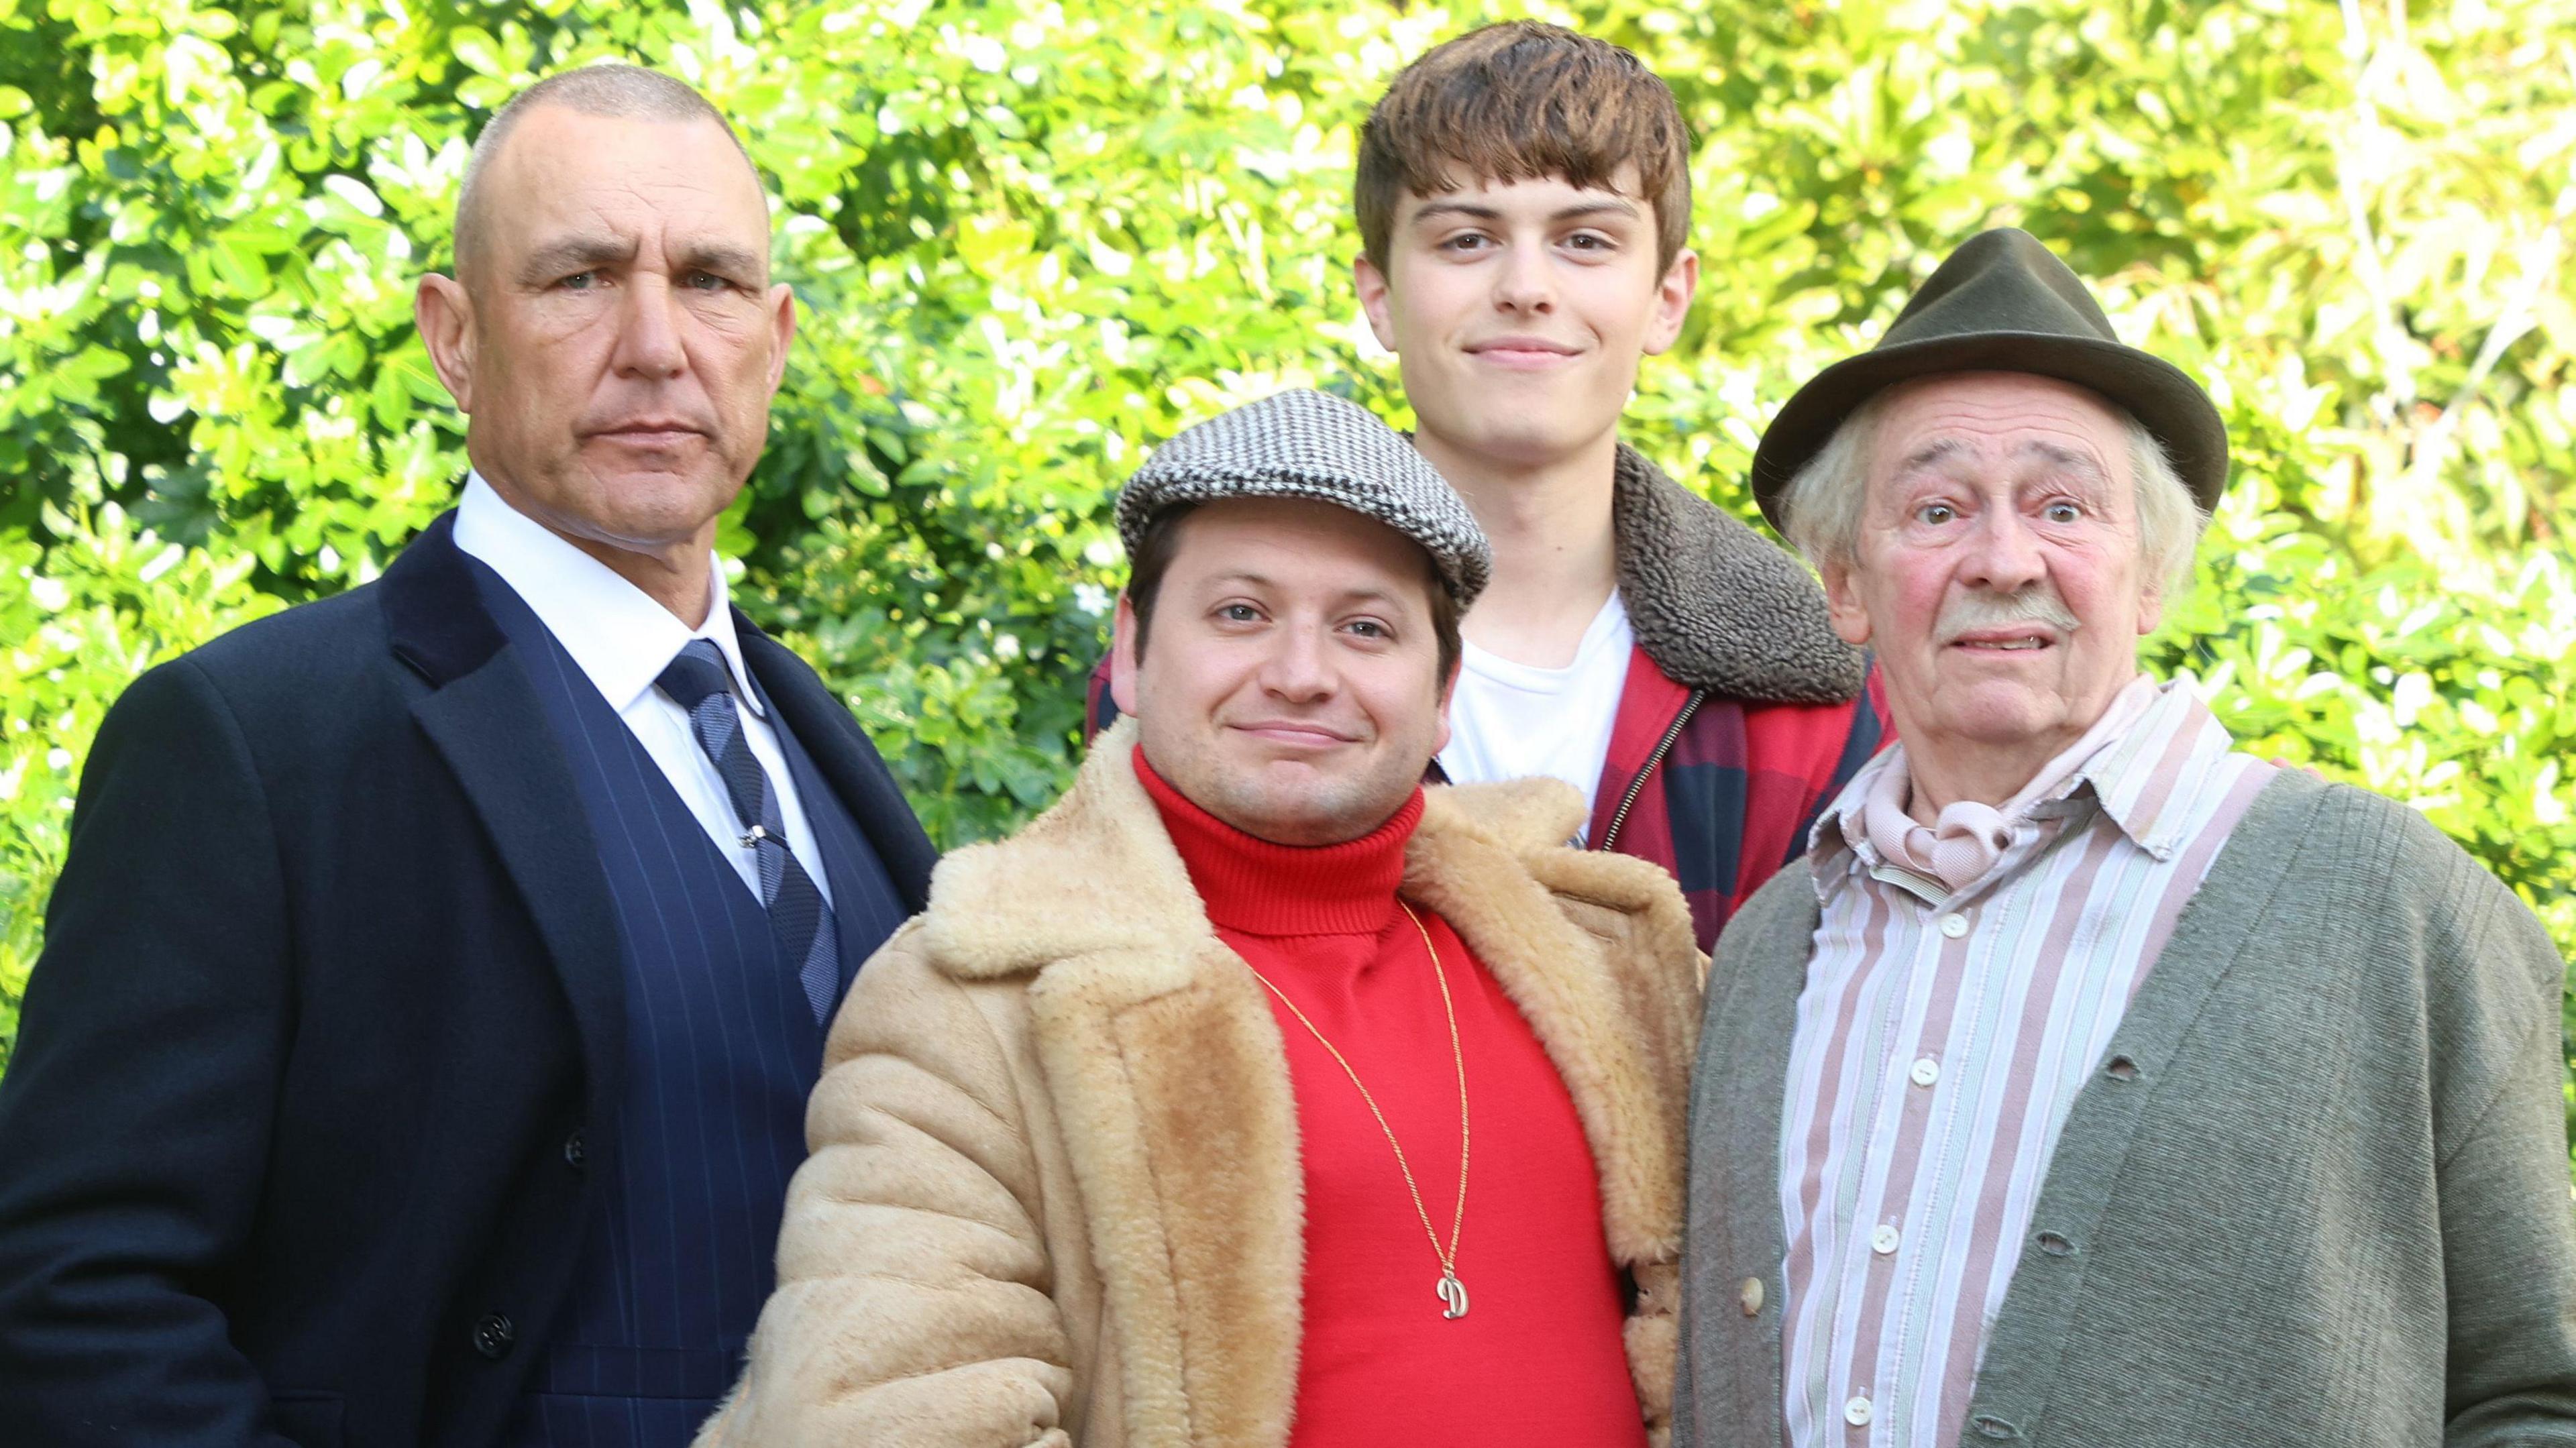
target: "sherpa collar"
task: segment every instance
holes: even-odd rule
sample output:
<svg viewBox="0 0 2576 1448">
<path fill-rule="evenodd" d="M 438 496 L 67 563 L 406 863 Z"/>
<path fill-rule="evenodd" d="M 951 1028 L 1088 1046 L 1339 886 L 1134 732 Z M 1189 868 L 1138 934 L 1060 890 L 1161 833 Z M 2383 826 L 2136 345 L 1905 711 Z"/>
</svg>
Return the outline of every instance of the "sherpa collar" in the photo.
<svg viewBox="0 0 2576 1448">
<path fill-rule="evenodd" d="M 1614 470 L 1614 530 L 1619 585 L 1638 643 L 1674 682 L 1754 701 L 1817 704 L 1849 701 L 1864 687 L 1868 658 L 1832 632 L 1823 597 L 1812 575 L 1791 554 L 1673 481 L 1636 450 L 1621 443 Z"/>
</svg>

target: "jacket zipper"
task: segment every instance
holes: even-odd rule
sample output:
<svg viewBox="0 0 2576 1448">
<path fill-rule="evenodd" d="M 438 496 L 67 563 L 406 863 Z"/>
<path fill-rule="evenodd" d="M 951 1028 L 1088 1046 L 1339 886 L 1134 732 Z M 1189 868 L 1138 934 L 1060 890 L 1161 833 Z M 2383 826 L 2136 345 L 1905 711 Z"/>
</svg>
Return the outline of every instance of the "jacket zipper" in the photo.
<svg viewBox="0 0 2576 1448">
<path fill-rule="evenodd" d="M 1681 731 L 1692 717 L 1706 696 L 1706 690 L 1695 688 L 1627 790 L 1604 834 L 1600 849 L 1606 852 L 1613 849 L 1626 819 L 1648 780 L 1674 745 Z"/>
</svg>

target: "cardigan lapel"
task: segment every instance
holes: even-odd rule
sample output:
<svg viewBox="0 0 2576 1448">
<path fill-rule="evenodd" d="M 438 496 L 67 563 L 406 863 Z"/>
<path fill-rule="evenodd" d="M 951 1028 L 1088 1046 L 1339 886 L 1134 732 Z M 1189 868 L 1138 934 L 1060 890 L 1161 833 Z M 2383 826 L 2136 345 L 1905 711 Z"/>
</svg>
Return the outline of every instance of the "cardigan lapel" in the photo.
<svg viewBox="0 0 2576 1448">
<path fill-rule="evenodd" d="M 624 987 L 619 928 L 598 853 L 570 774 L 544 725 L 543 707 L 514 652 L 482 601 L 466 556 L 452 541 L 453 512 L 438 518 L 395 559 L 381 582 L 391 650 L 431 687 L 412 704 L 413 714 L 451 769 L 532 916 L 573 1013 L 584 1059 L 589 1120 L 608 1120 L 617 1096 L 624 1046 Z"/>
<path fill-rule="evenodd" d="M 2301 852 L 2277 847 L 2278 840 L 2307 838 L 2305 823 L 2323 803 L 2327 785 L 2302 771 L 2280 770 L 2255 798 L 2232 831 L 2122 1017 L 2100 1066 L 2080 1090 L 2066 1115 L 2032 1219 L 2078 1244 L 2090 1244 L 2116 1184 L 2117 1171 L 2059 1170 L 2069 1158 L 2115 1164 L 2123 1160 L 2176 1055 L 2243 954 L 2263 911 L 2207 904 L 2216 900 L 2269 902 L 2290 883 Z M 2082 1247 L 2063 1255 L 2019 1253 L 2019 1261 L 1987 1336 L 1970 1407 L 1970 1416 L 2029 1426 L 2041 1420 L 2062 1360 L 2087 1261 Z"/>
<path fill-rule="evenodd" d="M 1786 1107 L 1790 1049 L 1820 907 L 1807 860 L 1786 866 L 1739 911 L 1721 956 L 1712 962 L 1702 1035 L 1692 1076 L 1687 1247 L 1684 1259 L 1682 1368 L 1677 1389 L 1676 1443 L 1724 1443 L 1773 1448 L 1782 1438 L 1785 1229 L 1779 1191 L 1780 1140 Z"/>
<path fill-rule="evenodd" d="M 1787 867 L 1741 911 L 1712 983 L 1693 1089 L 1691 1183 L 1680 1442 L 1728 1442 L 1761 1448 L 1781 1442 L 1785 1230 L 1777 1178 L 1790 1046 L 1820 911 L 1806 860 Z M 2107 1175 L 2058 1171 L 2072 1149 L 2117 1161 L 2152 1100 L 2156 1082 L 2246 944 L 2253 914 L 2201 908 L 2222 880 L 2236 893 L 2265 897 L 2282 885 L 2293 862 L 2289 851 L 2260 855 L 2239 841 L 2274 837 L 2272 820 L 2315 808 L 2324 786 L 2296 772 L 2283 771 L 2258 795 L 2125 1012 L 2104 1058 L 2129 1067 L 2095 1072 L 2071 1105 L 2033 1217 L 2080 1241 L 2088 1240 L 2113 1184 Z M 1970 1414 L 2021 1425 L 2036 1422 L 2047 1401 L 2084 1269 L 2083 1255 L 2043 1256 L 2023 1252 L 1981 1355 Z M 1749 1332 L 1735 1320 L 1738 1313 L 1760 1320 Z"/>
</svg>

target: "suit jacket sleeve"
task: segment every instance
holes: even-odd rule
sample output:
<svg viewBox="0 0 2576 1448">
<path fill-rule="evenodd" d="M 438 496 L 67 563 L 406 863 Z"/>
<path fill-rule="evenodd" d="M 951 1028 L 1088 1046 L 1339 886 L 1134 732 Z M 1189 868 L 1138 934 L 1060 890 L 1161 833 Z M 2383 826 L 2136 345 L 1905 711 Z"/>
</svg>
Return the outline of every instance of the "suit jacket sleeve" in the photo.
<svg viewBox="0 0 2576 1448">
<path fill-rule="evenodd" d="M 185 658 L 145 674 L 108 713 L 84 774 L 66 863 L 49 903 L 47 942 L 29 984 L 16 1051 L 0 1103 L 0 1422 L 27 1442 L 287 1446 L 271 1431 L 267 1386 L 231 1343 L 226 1314 L 208 1295 L 251 1234 L 289 1023 L 289 947 L 283 882 L 269 807 L 242 728 L 203 669 Z"/>
<path fill-rule="evenodd" d="M 2435 1011 L 2436 1044 L 2465 1068 L 2446 1072 L 2437 1087 L 2435 1118 L 2441 1240 L 2450 1312 L 2447 1444 L 2459 1448 L 2545 1443 L 2576 1444 L 2576 1211 L 2571 1211 L 2559 1002 L 2566 967 L 2537 921 L 2505 888 L 2446 845 L 2442 862 L 2469 880 L 2459 893 L 2479 903 L 2434 936 L 2455 948 L 2428 952 Z"/>
<path fill-rule="evenodd" d="M 812 1154 L 792 1181 L 778 1248 L 778 1283 L 759 1320 L 744 1381 L 699 1438 L 699 1448 L 760 1448 L 766 1444 L 902 1442 L 932 1448 L 1068 1448 L 1060 1411 L 1073 1386 L 1068 1338 L 1049 1289 L 1052 1276 L 1030 1130 L 997 1033 L 964 989 L 925 961 L 918 923 L 897 934 L 863 969 L 836 1020 L 807 1120 Z"/>
</svg>

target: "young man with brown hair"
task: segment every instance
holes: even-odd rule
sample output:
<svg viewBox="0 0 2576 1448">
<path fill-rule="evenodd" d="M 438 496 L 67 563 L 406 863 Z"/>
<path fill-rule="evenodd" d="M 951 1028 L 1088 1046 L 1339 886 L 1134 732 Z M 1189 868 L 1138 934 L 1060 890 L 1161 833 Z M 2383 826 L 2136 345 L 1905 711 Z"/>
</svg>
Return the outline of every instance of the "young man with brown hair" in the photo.
<svg viewBox="0 0 2576 1448">
<path fill-rule="evenodd" d="M 1459 783 L 1548 774 L 1570 782 L 1587 803 L 1582 842 L 1658 862 L 1681 881 L 1704 950 L 1739 902 L 1800 851 L 1817 811 L 1887 737 L 1864 657 L 1834 636 L 1815 582 L 1792 556 L 1668 478 L 1617 434 L 1641 361 L 1675 343 L 1698 279 L 1698 258 L 1683 245 L 1689 217 L 1688 135 L 1671 91 L 1628 50 L 1554 26 L 1519 20 L 1478 29 L 1426 52 L 1397 77 L 1361 132 L 1355 198 L 1365 254 L 1354 263 L 1358 295 L 1378 341 L 1396 353 L 1417 424 L 1414 445 L 1463 496 L 1494 547 L 1494 584 L 1463 620 L 1464 661 L 1438 775 Z M 1107 720 L 1104 670 L 1095 686 L 1095 724 Z"/>
</svg>

